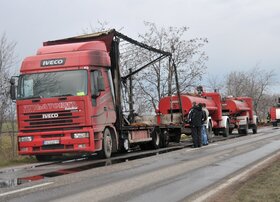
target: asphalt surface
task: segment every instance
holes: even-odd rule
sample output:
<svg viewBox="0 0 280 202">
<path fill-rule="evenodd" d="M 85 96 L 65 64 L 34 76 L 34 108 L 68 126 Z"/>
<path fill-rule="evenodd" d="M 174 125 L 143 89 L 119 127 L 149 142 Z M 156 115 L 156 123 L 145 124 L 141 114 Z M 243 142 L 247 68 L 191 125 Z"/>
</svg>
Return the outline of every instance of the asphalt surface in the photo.
<svg viewBox="0 0 280 202">
<path fill-rule="evenodd" d="M 127 201 L 159 201 L 163 202 L 178 201 L 183 201 L 198 195 L 203 189 L 215 188 L 216 184 L 226 179 L 231 178 L 245 169 L 254 165 L 262 161 L 280 150 L 280 130 L 271 128 L 262 128 L 257 135 L 251 135 L 214 143 L 198 149 L 187 148 L 167 153 L 154 156 L 112 165 L 104 167 L 100 167 L 80 172 L 52 178 L 48 178 L 19 186 L 2 189 L 0 189 L 0 201 L 18 201 L 22 202 L 39 201 L 112 201 L 116 202 Z"/>
</svg>

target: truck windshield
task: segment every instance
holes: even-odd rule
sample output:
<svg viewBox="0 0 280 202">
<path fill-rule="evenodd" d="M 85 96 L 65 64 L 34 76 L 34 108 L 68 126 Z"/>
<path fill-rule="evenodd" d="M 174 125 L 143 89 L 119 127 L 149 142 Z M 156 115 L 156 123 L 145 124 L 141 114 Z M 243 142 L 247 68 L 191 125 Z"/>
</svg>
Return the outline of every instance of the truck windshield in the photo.
<svg viewBox="0 0 280 202">
<path fill-rule="evenodd" d="M 65 71 L 53 72 L 43 73 L 29 74 L 21 75 L 19 79 L 18 92 L 18 99 L 44 98 L 64 96 L 82 96 L 87 94 L 87 70 L 75 70 L 73 71 Z"/>
</svg>

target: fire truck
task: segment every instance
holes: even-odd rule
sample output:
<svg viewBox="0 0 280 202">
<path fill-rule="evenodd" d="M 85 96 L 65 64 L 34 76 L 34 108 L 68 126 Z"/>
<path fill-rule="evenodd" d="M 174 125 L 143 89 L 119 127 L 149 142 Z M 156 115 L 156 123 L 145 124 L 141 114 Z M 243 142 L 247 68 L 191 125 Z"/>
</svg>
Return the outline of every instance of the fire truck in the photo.
<svg viewBox="0 0 280 202">
<path fill-rule="evenodd" d="M 185 117 L 187 117 L 194 103 L 199 104 L 199 103 L 204 104 L 209 112 L 209 114 L 206 125 L 208 138 L 209 142 L 212 142 L 213 138 L 221 134 L 225 137 L 228 137 L 232 132 L 234 128 L 237 128 L 239 134 L 248 134 L 248 129 L 251 128 L 254 134 L 257 133 L 257 123 L 258 121 L 257 116 L 253 115 L 253 111 L 252 98 L 246 97 L 230 98 L 222 99 L 220 94 L 217 92 L 204 92 L 202 87 L 199 86 L 196 93 L 190 94 L 181 94 L 179 98 L 179 96 L 169 96 L 165 97 L 160 100 L 159 105 L 158 114 L 159 112 L 158 121 L 159 124 L 168 124 L 172 123 L 174 124 L 182 122 L 182 118 L 180 110 L 180 102 L 182 107 L 182 111 Z M 180 129 L 182 133 L 187 134 L 191 134 L 190 125 L 186 122 L 183 128 Z"/>
<path fill-rule="evenodd" d="M 205 104 L 208 111 L 209 111 L 209 115 L 207 121 L 206 127 L 207 129 L 208 141 L 212 142 L 214 136 L 221 134 L 226 138 L 229 134 L 229 116 L 222 116 L 222 110 L 221 97 L 219 93 L 215 92 L 204 92 L 201 87 L 200 93 L 186 94 L 181 94 L 180 98 L 177 96 L 168 96 L 161 99 L 159 103 L 159 111 L 162 115 L 162 119 L 159 119 L 159 123 L 164 124 L 168 124 L 172 121 L 176 123 L 180 123 L 181 121 L 179 100 L 181 99 L 182 106 L 182 110 L 184 114 L 185 119 L 185 123 L 184 127 L 181 132 L 188 135 L 192 133 L 191 132 L 189 124 L 186 120 L 189 113 L 194 103 L 199 104 Z"/>
<path fill-rule="evenodd" d="M 280 124 L 280 96 L 278 99 L 278 104 L 277 102 L 274 106 L 270 107 L 270 113 L 269 111 L 270 117 L 270 121 L 275 128 L 278 124 L 279 122 Z"/>
<path fill-rule="evenodd" d="M 25 58 L 22 63 L 19 76 L 11 78 L 11 98 L 16 101 L 18 128 L 18 154 L 23 155 L 35 155 L 39 162 L 48 160 L 53 156 L 68 153 L 96 153 L 105 158 L 110 158 L 111 154 L 118 151 L 127 150 L 132 146 L 139 145 L 145 148 L 157 148 L 167 146 L 167 139 L 177 139 L 180 134 L 167 132 L 173 128 L 157 125 L 156 117 L 150 119 L 150 124 L 144 124 L 140 121 L 128 119 L 122 108 L 122 83 L 127 80 L 131 80 L 132 76 L 148 66 L 165 58 L 169 58 L 171 64 L 171 54 L 139 42 L 113 29 L 108 31 L 44 42 L 43 47 L 39 48 L 36 55 Z M 130 71 L 126 76 L 121 75 L 120 66 L 120 54 L 119 45 L 121 41 L 125 41 L 136 46 L 158 54 L 156 58 L 134 71 Z M 130 109 L 130 114 L 133 115 L 133 109 Z M 174 65 L 175 76 L 177 71 Z"/>
<path fill-rule="evenodd" d="M 239 134 L 242 134 L 247 135 L 249 129 L 252 129 L 253 134 L 257 133 L 258 122 L 258 118 L 257 116 L 253 114 L 253 102 L 252 98 L 248 97 L 225 97 L 227 98 L 223 99 L 222 106 L 222 110 L 223 114 L 228 116 L 230 125 L 229 126 L 229 132 L 232 133 L 232 132 L 235 128 L 237 129 Z"/>
</svg>

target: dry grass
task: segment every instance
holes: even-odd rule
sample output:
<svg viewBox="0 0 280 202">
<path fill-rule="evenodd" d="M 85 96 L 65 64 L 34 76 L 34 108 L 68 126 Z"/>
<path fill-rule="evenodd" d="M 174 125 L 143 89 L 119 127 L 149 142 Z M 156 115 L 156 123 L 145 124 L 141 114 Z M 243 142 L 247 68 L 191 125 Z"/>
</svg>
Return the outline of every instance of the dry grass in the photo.
<svg viewBox="0 0 280 202">
<path fill-rule="evenodd" d="M 275 201 L 280 201 L 280 162 L 278 161 L 277 161 L 271 165 L 258 173 L 252 177 L 246 182 L 244 184 L 240 185 L 233 195 L 229 196 L 227 197 L 229 197 L 227 201 L 234 202 L 252 202 Z"/>
<path fill-rule="evenodd" d="M 11 135 L 6 133 L 2 133 L 0 137 L 0 167 L 4 167 L 14 165 L 28 163 L 32 162 L 36 162 L 35 158 L 31 157 L 26 157 L 18 156 L 17 151 L 17 147 L 16 136 L 13 140 Z"/>
</svg>

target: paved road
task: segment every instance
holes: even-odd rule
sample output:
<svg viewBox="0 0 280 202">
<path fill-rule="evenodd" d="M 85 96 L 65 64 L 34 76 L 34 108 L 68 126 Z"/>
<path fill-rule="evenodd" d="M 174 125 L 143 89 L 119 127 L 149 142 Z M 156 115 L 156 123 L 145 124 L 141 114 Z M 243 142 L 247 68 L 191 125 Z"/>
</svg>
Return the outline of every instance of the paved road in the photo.
<svg viewBox="0 0 280 202">
<path fill-rule="evenodd" d="M 129 201 L 158 201 L 165 202 L 185 200 L 202 190 L 214 184 L 232 176 L 247 167 L 251 166 L 264 159 L 280 151 L 280 130 L 269 128 L 264 128 L 256 135 L 250 135 L 225 141 L 219 142 L 197 149 L 188 148 L 168 153 L 146 158 L 94 169 L 49 179 L 32 183 L 27 186 L 10 189 L 6 189 L 0 193 L 0 201 L 44 201 L 112 201 L 116 202 Z"/>
</svg>

